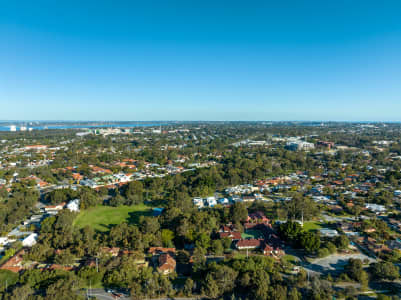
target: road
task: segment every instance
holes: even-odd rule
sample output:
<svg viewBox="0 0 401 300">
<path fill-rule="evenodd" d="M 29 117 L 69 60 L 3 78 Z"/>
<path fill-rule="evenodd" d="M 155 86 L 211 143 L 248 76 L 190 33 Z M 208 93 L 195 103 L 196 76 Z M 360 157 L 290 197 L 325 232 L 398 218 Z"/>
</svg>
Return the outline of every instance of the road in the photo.
<svg viewBox="0 0 401 300">
<path fill-rule="evenodd" d="M 123 300 L 127 300 L 131 299 L 130 297 L 126 297 L 114 298 L 112 294 L 108 293 L 103 289 L 91 289 L 91 291 L 90 295 L 95 297 L 100 300 L 117 300 L 115 299 Z M 184 297 L 172 298 L 165 297 L 163 298 L 152 298 L 152 300 L 196 300 L 201 298 L 182 298 Z M 143 298 L 146 299 L 151 300 L 148 298 Z"/>
<path fill-rule="evenodd" d="M 104 289 L 91 289 L 90 296 L 95 296 L 97 299 L 102 300 L 117 300 L 115 299 L 123 300 L 127 300 L 131 298 L 129 297 L 122 297 L 118 298 L 113 296 L 111 293 L 107 293 Z"/>
</svg>

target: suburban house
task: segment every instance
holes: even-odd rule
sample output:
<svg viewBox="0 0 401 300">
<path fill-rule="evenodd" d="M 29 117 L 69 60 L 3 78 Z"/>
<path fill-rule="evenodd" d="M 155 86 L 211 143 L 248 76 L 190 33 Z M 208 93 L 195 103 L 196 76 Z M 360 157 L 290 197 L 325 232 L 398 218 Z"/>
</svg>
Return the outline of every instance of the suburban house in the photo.
<svg viewBox="0 0 401 300">
<path fill-rule="evenodd" d="M 219 237 L 220 239 L 228 237 L 229 238 L 233 241 L 237 241 L 241 239 L 241 232 L 235 231 L 231 231 L 229 232 L 219 232 Z"/>
<path fill-rule="evenodd" d="M 368 204 L 365 205 L 365 208 L 372 211 L 373 212 L 378 213 L 376 214 L 381 213 L 382 213 L 386 211 L 386 209 L 384 205 L 381 205 L 368 203 Z"/>
<path fill-rule="evenodd" d="M 25 250 L 22 249 L 13 256 L 6 262 L 0 267 L 0 269 L 7 270 L 17 273 L 26 268 L 23 265 L 23 255 L 25 254 Z"/>
<path fill-rule="evenodd" d="M 261 248 L 261 247 L 263 243 L 263 239 L 240 239 L 236 244 L 237 249 L 240 250 L 246 250 L 257 249 Z"/>
<path fill-rule="evenodd" d="M 148 251 L 148 253 L 154 255 L 152 256 L 159 255 L 165 253 L 167 253 L 171 255 L 172 256 L 174 256 L 176 252 L 176 249 L 174 248 L 155 247 L 154 247 L 150 247 Z"/>
<path fill-rule="evenodd" d="M 31 247 L 36 244 L 37 238 L 38 238 L 38 234 L 36 233 L 32 233 L 30 234 L 22 240 L 22 245 L 25 247 Z"/>
<path fill-rule="evenodd" d="M 269 223 L 270 221 L 264 214 L 263 212 L 259 211 L 256 212 L 252 213 L 248 215 L 247 220 L 247 222 L 266 223 Z"/>
<path fill-rule="evenodd" d="M 176 269 L 176 264 L 175 255 L 176 249 L 174 248 L 155 247 L 151 247 L 150 249 L 149 247 L 148 253 L 153 255 L 152 259 L 154 264 L 159 272 L 165 275 L 169 274 L 175 271 Z"/>
<path fill-rule="evenodd" d="M 158 265 L 157 270 L 164 275 L 170 274 L 176 270 L 176 261 L 170 254 L 166 253 L 163 253 L 159 255 L 158 260 Z"/>
<path fill-rule="evenodd" d="M 63 202 L 62 203 L 55 205 L 49 205 L 44 207 L 45 211 L 48 212 L 55 211 L 59 211 L 63 209 L 66 204 L 67 203 Z"/>
</svg>

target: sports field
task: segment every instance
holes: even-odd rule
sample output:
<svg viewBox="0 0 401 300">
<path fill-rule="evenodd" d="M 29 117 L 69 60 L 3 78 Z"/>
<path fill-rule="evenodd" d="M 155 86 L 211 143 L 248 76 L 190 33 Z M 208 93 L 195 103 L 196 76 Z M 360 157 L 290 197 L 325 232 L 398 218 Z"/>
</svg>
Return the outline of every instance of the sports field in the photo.
<svg viewBox="0 0 401 300">
<path fill-rule="evenodd" d="M 81 211 L 74 221 L 74 227 L 82 228 L 88 225 L 98 231 L 104 232 L 109 230 L 114 225 L 119 224 L 125 221 L 131 224 L 136 224 L 138 221 L 140 216 L 145 215 L 152 215 L 152 209 L 144 204 L 139 205 L 112 207 L 103 205 L 91 208 Z"/>
<path fill-rule="evenodd" d="M 263 238 L 263 234 L 258 230 L 248 230 L 240 235 L 244 239 L 248 239 L 252 238 L 254 239 Z"/>
</svg>

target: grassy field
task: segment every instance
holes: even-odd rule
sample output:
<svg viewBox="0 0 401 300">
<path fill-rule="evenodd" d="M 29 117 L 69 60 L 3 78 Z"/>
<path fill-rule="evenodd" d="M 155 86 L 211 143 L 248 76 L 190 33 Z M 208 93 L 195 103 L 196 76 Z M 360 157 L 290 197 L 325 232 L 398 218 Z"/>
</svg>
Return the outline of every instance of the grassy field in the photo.
<svg viewBox="0 0 401 300">
<path fill-rule="evenodd" d="M 293 264 L 297 262 L 299 259 L 296 257 L 292 255 L 287 254 L 282 257 L 283 260 Z"/>
<path fill-rule="evenodd" d="M 304 222 L 303 229 L 306 231 L 316 231 L 320 229 L 321 227 L 322 229 L 321 223 L 318 221 L 306 221 L 308 222 Z"/>
<path fill-rule="evenodd" d="M 263 234 L 258 230 L 248 230 L 240 235 L 244 239 L 252 238 L 256 239 L 259 238 L 263 238 Z"/>
<path fill-rule="evenodd" d="M 142 205 L 126 206 L 113 207 L 107 206 L 99 206 L 91 208 L 81 211 L 74 221 L 74 226 L 81 228 L 86 226 L 90 226 L 96 230 L 104 232 L 109 230 L 114 225 L 119 224 L 125 221 L 131 224 L 136 224 L 138 221 L 140 216 L 144 215 L 148 215 L 148 216 L 152 214 L 152 209 L 144 204 L 140 204 Z"/>
</svg>

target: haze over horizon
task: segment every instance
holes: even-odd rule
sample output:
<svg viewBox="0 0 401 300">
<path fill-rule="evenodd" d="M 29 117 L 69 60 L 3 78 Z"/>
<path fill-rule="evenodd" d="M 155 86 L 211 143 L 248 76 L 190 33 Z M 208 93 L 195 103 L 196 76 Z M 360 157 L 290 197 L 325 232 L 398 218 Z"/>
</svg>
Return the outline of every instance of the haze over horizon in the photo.
<svg viewBox="0 0 401 300">
<path fill-rule="evenodd" d="M 270 1 L 254 1 L 246 4 L 241 1 L 155 1 L 148 3 L 133 1 L 120 1 L 118 5 L 107 1 L 0 1 L 0 120 L 131 120 L 146 121 L 159 120 L 250 121 L 259 120 L 284 121 L 288 120 L 345 121 L 401 121 L 401 1 L 339 1 L 333 2 L 311 1 L 306 2 L 292 1 L 277 3 Z"/>
</svg>

